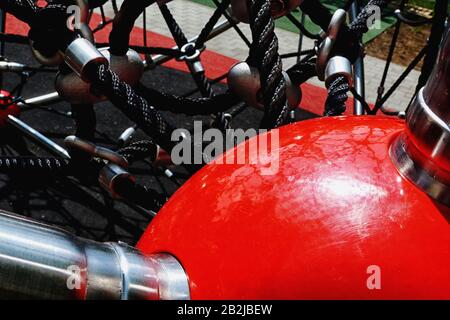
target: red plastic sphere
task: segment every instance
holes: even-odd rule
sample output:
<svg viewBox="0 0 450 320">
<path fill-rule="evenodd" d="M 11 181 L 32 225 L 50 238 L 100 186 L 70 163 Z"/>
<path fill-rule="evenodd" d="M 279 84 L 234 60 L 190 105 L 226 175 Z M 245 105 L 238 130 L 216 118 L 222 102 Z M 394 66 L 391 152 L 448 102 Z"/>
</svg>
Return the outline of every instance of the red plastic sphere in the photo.
<svg viewBox="0 0 450 320">
<path fill-rule="evenodd" d="M 4 90 L 0 90 L 0 128 L 3 128 L 7 123 L 7 119 L 8 115 L 18 116 L 20 113 L 20 107 L 16 104 L 11 104 L 12 100 L 11 96 L 9 92 Z"/>
<path fill-rule="evenodd" d="M 192 299 L 441 299 L 450 299 L 450 209 L 435 202 L 419 189 L 400 175 L 389 157 L 390 142 L 404 129 L 404 122 L 395 119 L 368 117 L 342 117 L 306 121 L 280 128 L 279 171 L 277 175 L 262 175 L 258 165 L 228 165 L 210 164 L 194 176 L 174 195 L 149 226 L 138 246 L 145 253 L 168 252 L 179 258 L 189 277 Z"/>
</svg>

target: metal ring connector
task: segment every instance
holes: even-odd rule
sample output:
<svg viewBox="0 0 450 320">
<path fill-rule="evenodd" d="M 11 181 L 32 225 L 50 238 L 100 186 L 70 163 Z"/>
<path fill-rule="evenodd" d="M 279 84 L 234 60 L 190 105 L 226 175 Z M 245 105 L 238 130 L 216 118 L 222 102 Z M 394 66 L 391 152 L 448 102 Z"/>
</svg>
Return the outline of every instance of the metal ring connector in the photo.
<svg viewBox="0 0 450 320">
<path fill-rule="evenodd" d="M 194 61 L 198 59 L 200 55 L 201 52 L 202 51 L 196 48 L 196 44 L 192 42 L 188 42 L 190 43 L 187 43 L 180 48 L 180 51 L 184 54 L 178 58 L 176 59 L 182 61 Z M 188 54 L 188 53 L 190 52 L 194 52 L 190 54 Z"/>
<path fill-rule="evenodd" d="M 325 70 L 338 35 L 342 27 L 346 21 L 346 11 L 342 9 L 338 9 L 334 13 L 330 23 L 326 34 L 326 38 L 323 40 L 318 48 L 318 53 L 316 65 L 316 69 L 319 79 L 323 81 L 325 80 Z"/>
</svg>

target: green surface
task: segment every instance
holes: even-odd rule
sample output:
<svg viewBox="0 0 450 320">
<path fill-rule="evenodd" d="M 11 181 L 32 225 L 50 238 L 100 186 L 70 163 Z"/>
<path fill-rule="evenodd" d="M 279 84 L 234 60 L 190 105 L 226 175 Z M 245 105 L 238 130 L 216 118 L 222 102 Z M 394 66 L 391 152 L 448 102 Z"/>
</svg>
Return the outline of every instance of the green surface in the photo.
<svg viewBox="0 0 450 320">
<path fill-rule="evenodd" d="M 395 17 L 390 14 L 390 12 L 384 12 L 383 17 L 381 23 L 381 28 L 377 29 L 370 30 L 363 38 L 364 42 L 368 42 L 380 34 L 385 30 L 394 24 L 396 20 Z M 282 29 L 293 32 L 297 33 L 298 29 L 286 18 L 284 17 L 276 20 L 276 26 Z M 322 0 L 321 2 L 332 11 L 334 11 L 339 8 L 344 6 L 345 0 Z M 317 33 L 320 29 L 319 27 L 310 21 L 307 16 L 305 20 L 305 25 L 308 30 L 312 32 Z M 205 5 L 211 7 L 216 7 L 212 0 L 191 0 L 191 1 Z M 294 12 L 293 15 L 299 19 L 301 14 L 298 12 Z M 434 3 L 433 1 L 425 0 L 414 0 L 417 1 L 426 2 L 430 2 Z"/>
<path fill-rule="evenodd" d="M 408 3 L 412 5 L 414 5 L 429 9 L 434 9 L 435 1 L 436 0 L 410 0 Z"/>
</svg>

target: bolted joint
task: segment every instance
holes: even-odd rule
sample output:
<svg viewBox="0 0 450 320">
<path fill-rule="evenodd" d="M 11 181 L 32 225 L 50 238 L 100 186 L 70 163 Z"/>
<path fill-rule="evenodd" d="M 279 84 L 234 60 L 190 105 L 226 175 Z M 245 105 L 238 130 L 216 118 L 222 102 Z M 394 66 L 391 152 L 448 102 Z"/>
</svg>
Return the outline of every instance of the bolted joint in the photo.
<svg viewBox="0 0 450 320">
<path fill-rule="evenodd" d="M 352 65 L 349 59 L 341 56 L 335 56 L 329 60 L 327 66 L 325 70 L 325 82 L 328 89 L 331 82 L 339 76 L 345 77 L 348 82 L 350 87 L 352 86 Z"/>
</svg>

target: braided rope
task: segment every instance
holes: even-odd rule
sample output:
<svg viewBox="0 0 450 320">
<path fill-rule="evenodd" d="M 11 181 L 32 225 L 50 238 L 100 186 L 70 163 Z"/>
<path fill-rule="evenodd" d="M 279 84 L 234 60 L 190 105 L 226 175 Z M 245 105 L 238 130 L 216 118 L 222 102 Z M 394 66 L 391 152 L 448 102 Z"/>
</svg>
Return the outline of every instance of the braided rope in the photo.
<svg viewBox="0 0 450 320">
<path fill-rule="evenodd" d="M 176 21 L 166 4 L 162 4 L 161 6 L 160 4 L 160 10 L 165 20 L 174 39 L 179 48 L 181 48 L 184 44 L 188 43 L 188 40 L 184 34 L 182 30 Z"/>
<path fill-rule="evenodd" d="M 0 172 L 5 173 L 15 173 L 28 174 L 32 173 L 37 174 L 43 173 L 44 174 L 55 173 L 59 173 L 67 171 L 69 164 L 67 160 L 55 158 L 33 157 L 22 157 L 0 156 Z"/>
<path fill-rule="evenodd" d="M 115 184 L 115 192 L 128 202 L 135 204 L 147 209 L 155 211 L 159 211 L 168 199 L 164 195 L 152 189 L 138 183 L 134 183 L 128 179 L 119 179 Z"/>
<path fill-rule="evenodd" d="M 347 91 L 348 92 L 350 88 L 348 81 L 345 77 L 340 76 L 332 81 L 328 89 L 328 96 L 325 105 L 325 109 L 324 116 L 336 116 L 341 115 L 345 112 L 346 108 L 346 102 L 348 99 Z"/>
<path fill-rule="evenodd" d="M 125 0 L 122 4 L 120 10 L 113 20 L 113 27 L 111 31 L 109 36 L 110 52 L 115 55 L 125 55 L 128 51 L 130 39 L 130 35 L 136 21 L 141 14 L 144 9 L 155 2 L 155 0 Z"/>
<path fill-rule="evenodd" d="M 345 104 L 348 99 L 348 93 L 350 86 L 346 78 L 342 76 L 338 76 L 333 80 L 328 89 L 328 97 L 326 101 L 324 115 L 327 116 L 334 116 L 343 114 L 346 110 L 346 106 Z M 388 4 L 388 0 L 370 0 L 368 4 L 363 8 L 356 18 L 351 24 L 348 29 L 360 42 L 363 34 L 369 31 L 368 20 L 373 14 L 372 7 L 377 6 L 381 9 Z"/>
<path fill-rule="evenodd" d="M 211 84 L 209 80 L 206 76 L 204 71 L 202 72 L 194 72 L 192 73 L 194 80 L 196 83 L 203 97 L 210 98 L 214 97 L 214 92 Z"/>
<path fill-rule="evenodd" d="M 0 156 L 0 172 L 7 174 L 31 175 L 60 176 L 66 176 L 83 173 L 82 178 L 88 178 L 95 177 L 99 169 L 105 164 L 99 163 L 92 163 L 87 167 L 84 163 L 73 163 L 64 159 L 36 157 L 14 157 Z M 127 179 L 118 179 L 116 185 L 118 193 L 124 198 L 146 208 L 156 211 L 160 209 L 167 199 L 161 194 L 156 191 L 141 185 L 133 183 Z M 135 146 L 133 148 L 134 157 L 139 157 L 143 155 L 138 152 L 147 151 L 146 147 L 141 143 L 142 149 L 138 150 L 139 147 Z M 87 171 L 91 174 L 86 175 Z"/>
<path fill-rule="evenodd" d="M 299 86 L 311 78 L 317 75 L 316 66 L 316 61 L 317 60 L 313 59 L 312 60 L 304 61 L 305 62 L 300 62 L 290 68 L 286 71 L 289 76 L 290 79 L 294 85 Z"/>
<path fill-rule="evenodd" d="M 351 31 L 360 39 L 363 35 L 369 31 L 368 19 L 373 16 L 373 12 L 372 7 L 378 7 L 381 9 L 387 5 L 389 1 L 385 0 L 370 0 L 368 4 L 364 7 L 358 15 L 356 19 L 353 21 L 349 27 L 350 31 Z"/>
<path fill-rule="evenodd" d="M 36 13 L 38 12 L 38 8 L 32 0 L 2 0 L 0 3 L 0 8 L 12 14 L 17 18 L 28 24 L 33 24 L 34 20 L 36 17 Z"/>
<path fill-rule="evenodd" d="M 218 6 L 209 20 L 201 31 L 197 39 L 196 44 L 196 48 L 200 49 L 201 48 L 203 47 L 209 35 L 220 18 L 225 10 L 227 9 L 231 2 L 231 0 L 223 0 Z"/>
<path fill-rule="evenodd" d="M 192 116 L 197 115 L 209 115 L 213 113 L 218 113 L 227 111 L 230 107 L 240 102 L 239 98 L 235 95 L 229 92 L 222 94 L 220 94 L 210 98 L 187 98 L 171 95 L 151 88 L 145 87 L 143 84 L 139 84 L 135 89 L 137 93 L 143 96 L 146 100 L 151 101 L 157 110 L 169 111 L 176 114 L 183 114 Z"/>
<path fill-rule="evenodd" d="M 119 79 L 117 75 L 104 65 L 100 65 L 97 69 L 91 76 L 92 87 L 97 91 L 102 93 L 130 119 L 136 123 L 146 134 L 155 139 L 156 143 L 169 152 L 171 151 L 175 144 L 171 139 L 171 134 L 174 128 L 166 122 L 161 114 L 142 97 L 138 95 L 129 85 Z"/>
<path fill-rule="evenodd" d="M 278 53 L 278 40 L 274 31 L 275 26 L 271 14 L 270 0 L 249 0 L 250 24 L 253 40 L 250 56 L 248 60 L 249 64 L 255 65 L 260 71 L 261 84 L 265 109 L 264 116 L 261 123 L 261 127 L 269 129 L 280 126 L 284 123 L 288 115 L 289 111 L 286 101 L 286 84 L 282 72 L 282 64 L 281 59 Z"/>
<path fill-rule="evenodd" d="M 151 140 L 141 140 L 143 141 L 138 141 L 131 144 L 130 145 L 119 150 L 117 152 L 121 155 L 130 163 L 148 158 L 150 156 L 155 156 L 150 160 L 152 161 L 156 160 L 157 152 L 158 148 L 156 144 Z"/>
</svg>

